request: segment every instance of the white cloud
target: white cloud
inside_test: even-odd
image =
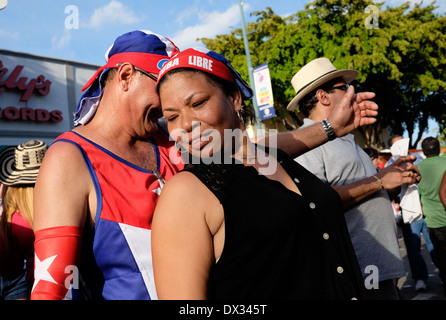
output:
[[[141,19],[137,17],[135,13],[129,8],[125,6],[119,1],[112,0],[111,2],[102,7],[97,8],[94,12],[86,26],[88,27],[95,28],[101,27],[108,24],[125,24],[130,25],[136,23],[138,23]]]
[[[62,49],[64,48],[70,43],[71,39],[71,33],[69,30],[65,29],[63,35],[59,37],[56,35],[53,36],[51,40],[52,46],[55,49]]]
[[[284,19],[296,13],[297,12],[286,12],[288,13],[280,14],[280,15],[282,19]]]
[[[239,23],[241,19],[239,5],[237,4],[232,6],[224,12],[212,11],[214,12],[208,12],[198,9],[196,11],[193,15],[195,16],[199,23],[185,28],[177,33],[172,37],[172,41],[182,50],[189,47],[198,46],[202,46],[201,42],[196,41],[197,38],[211,38],[217,36],[215,35],[226,33],[231,26],[234,26]],[[182,14],[178,16],[177,20],[183,22],[185,16],[189,17],[193,14],[189,11],[185,14]],[[244,6],[245,13],[250,8],[246,3]]]
[[[17,32],[11,32],[5,31],[0,29],[0,38],[5,38],[11,40],[18,40],[19,38],[19,33]]]
[[[175,23],[181,27],[185,24],[188,19],[195,19],[195,16],[199,14],[199,10],[196,6],[194,7],[188,7],[180,11],[176,17],[175,22]]]

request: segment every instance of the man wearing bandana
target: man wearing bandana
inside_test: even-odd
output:
[[[31,299],[68,299],[72,298],[89,299],[156,299],[150,256],[150,213],[153,211],[163,183],[182,168],[182,164],[174,165],[169,159],[169,152],[173,145],[166,133],[158,129],[157,121],[160,116],[158,97],[156,91],[156,77],[164,60],[180,50],[168,39],[148,31],[134,31],[118,37],[106,54],[107,64],[99,69],[83,89],[85,93],[79,103],[75,116],[75,129],[61,135],[52,146],[37,185],[35,209],[36,259],[35,281]]]

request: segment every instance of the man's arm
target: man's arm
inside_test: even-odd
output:
[[[289,155],[294,158],[302,154],[319,146],[328,141],[328,137],[321,123],[317,123],[307,127],[277,134],[273,134],[253,139],[256,143],[267,146],[280,149]]]
[[[92,182],[81,154],[77,148],[69,143],[63,142],[56,142],[48,149],[38,175],[34,192],[34,218],[33,227],[35,234],[35,278],[31,299],[64,299],[70,285],[69,276],[76,280],[76,275],[72,275],[69,268],[77,267],[80,255],[82,229],[87,217],[87,209]]]
[[[344,208],[348,208],[367,197],[383,189],[388,190],[392,190],[406,183],[410,184],[418,182],[421,178],[418,172],[418,168],[412,163],[416,159],[414,155],[400,158],[387,168],[383,169],[375,175],[347,185],[341,186],[335,186],[333,187],[339,194],[342,200]]]
[[[56,142],[50,147],[45,156],[37,178],[34,194],[34,215],[33,230],[37,231],[44,228],[67,225],[83,227],[87,213],[87,204],[92,182],[80,151],[75,146],[70,143],[64,142]]]
[[[376,95],[371,92],[363,92],[356,94],[352,85],[339,103],[327,118],[338,137],[344,136],[360,126],[371,124],[377,121],[373,117],[377,115],[378,105],[374,102],[367,100],[372,98]],[[261,144],[273,147],[277,147],[281,149],[291,157],[294,158],[306,152],[315,148],[328,141],[328,137],[321,123],[318,123],[308,127],[265,137],[258,137],[255,142]],[[272,144],[271,142],[277,143],[277,145]]]
[[[442,179],[439,190],[439,196],[442,203],[445,209],[446,209],[446,170],[445,172]]]

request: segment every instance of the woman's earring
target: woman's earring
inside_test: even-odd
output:
[[[240,121],[244,124],[244,121],[242,113],[242,108],[236,111],[238,117]]]

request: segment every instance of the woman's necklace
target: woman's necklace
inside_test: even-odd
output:
[[[251,150],[250,154],[240,155],[235,154],[234,157],[239,160],[246,160],[250,161],[254,160],[258,158],[258,152],[256,147],[251,148],[253,149],[249,148],[248,147],[247,154],[249,150],[250,152]]]
[[[241,156],[236,156],[237,159],[242,160],[253,160],[257,159],[257,155],[243,155]]]
[[[157,178],[159,181],[161,190],[164,187],[165,181],[163,177],[158,170],[154,170],[153,172],[154,174]]]

